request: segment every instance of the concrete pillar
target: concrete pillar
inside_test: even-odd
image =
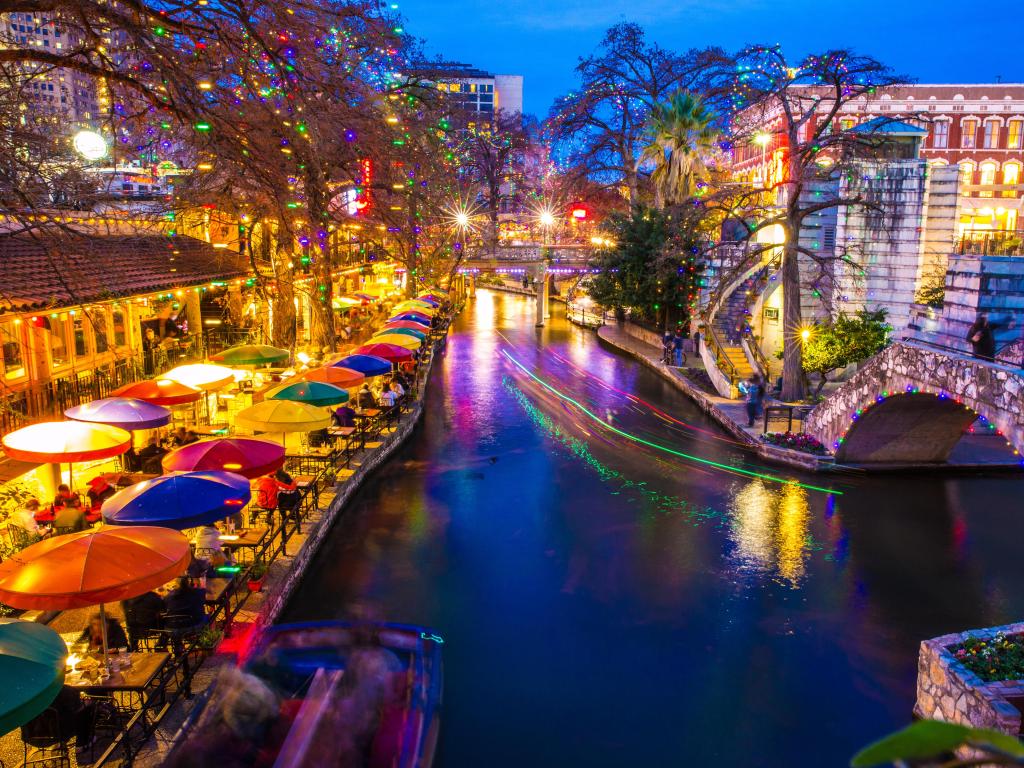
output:
[[[470,273],[466,276],[468,279],[468,298],[475,298],[476,286],[475,274]]]
[[[543,264],[535,268],[533,277],[535,281],[536,299],[536,326],[540,327],[545,324],[545,320],[549,315],[547,308],[548,302],[547,279],[546,266]]]
[[[550,305],[551,291],[554,280],[554,275],[545,275],[543,280],[544,290],[543,302],[544,312],[544,319],[550,319]]]

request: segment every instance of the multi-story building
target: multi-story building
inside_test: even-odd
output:
[[[436,84],[439,90],[445,93],[453,104],[471,114],[479,114],[481,122],[491,122],[495,113],[500,110],[509,113],[523,112],[523,75],[496,75],[463,63],[438,61],[419,63],[408,74],[421,77]]]

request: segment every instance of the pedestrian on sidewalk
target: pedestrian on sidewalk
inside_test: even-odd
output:
[[[995,355],[995,342],[993,328],[986,313],[979,313],[976,320],[967,333],[967,340],[971,343],[974,356],[978,358],[991,361]]]
[[[666,330],[662,339],[662,360],[666,365],[670,365],[672,363],[672,359],[674,344],[674,337],[671,331]]]
[[[765,394],[765,388],[760,375],[754,374],[749,381],[745,382],[740,385],[740,389],[745,395],[748,420],[748,428],[754,427],[756,420],[760,414]]]
[[[675,367],[682,367],[684,360],[684,346],[686,338],[681,327],[677,327],[673,340],[673,346],[675,362]]]

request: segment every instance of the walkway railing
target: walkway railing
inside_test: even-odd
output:
[[[712,356],[718,369],[729,381],[734,386],[738,385],[739,381],[739,376],[738,371],[735,366],[725,353],[724,348],[722,344],[714,330],[711,326],[705,326],[702,332],[702,337]]]

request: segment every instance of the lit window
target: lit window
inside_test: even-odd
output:
[[[964,148],[976,148],[976,135],[978,127],[978,121],[973,119],[964,119],[961,124],[961,146]]]
[[[96,354],[100,354],[106,352],[109,347],[109,340],[107,326],[107,317],[105,309],[94,309],[90,314],[92,321]]]
[[[969,185],[973,184],[973,180],[975,168],[974,164],[969,162],[960,164],[960,177],[962,185]]]
[[[81,358],[85,357],[89,354],[85,320],[80,314],[76,314],[73,320],[75,353],[76,357]]]
[[[1009,186],[1015,186],[1020,184],[1021,165],[1015,163],[1006,163],[1003,169],[1003,184]],[[1016,197],[1017,190],[1004,190],[1002,196],[1011,198]]]
[[[979,182],[981,186],[990,186],[995,184],[997,168],[997,164],[992,162],[981,163],[980,170],[980,177]],[[980,197],[993,197],[992,190],[984,190],[980,192]]]
[[[856,124],[855,119],[851,118],[844,118],[840,120],[840,130],[847,131],[853,128]]]
[[[115,347],[122,347],[127,344],[125,316],[124,311],[119,307],[115,306],[112,312],[113,324],[113,338]]]
[[[984,124],[983,141],[983,147],[989,149],[997,147],[999,138],[999,128],[998,123],[994,120],[986,120]]]
[[[49,318],[49,343],[51,362],[54,367],[65,365],[70,361],[70,354],[68,346],[68,333],[65,320],[66,316]]]
[[[26,371],[24,362],[23,349],[20,337],[20,326],[12,322],[0,323],[0,344],[2,348],[4,371],[4,378],[13,379],[25,376]]]
[[[1008,132],[1007,147],[1010,149],[1020,149],[1022,146],[1022,137],[1024,137],[1024,120],[1011,120],[1008,125]]]
[[[934,124],[933,137],[933,148],[944,148],[948,147],[948,142],[950,122],[942,119]]]

